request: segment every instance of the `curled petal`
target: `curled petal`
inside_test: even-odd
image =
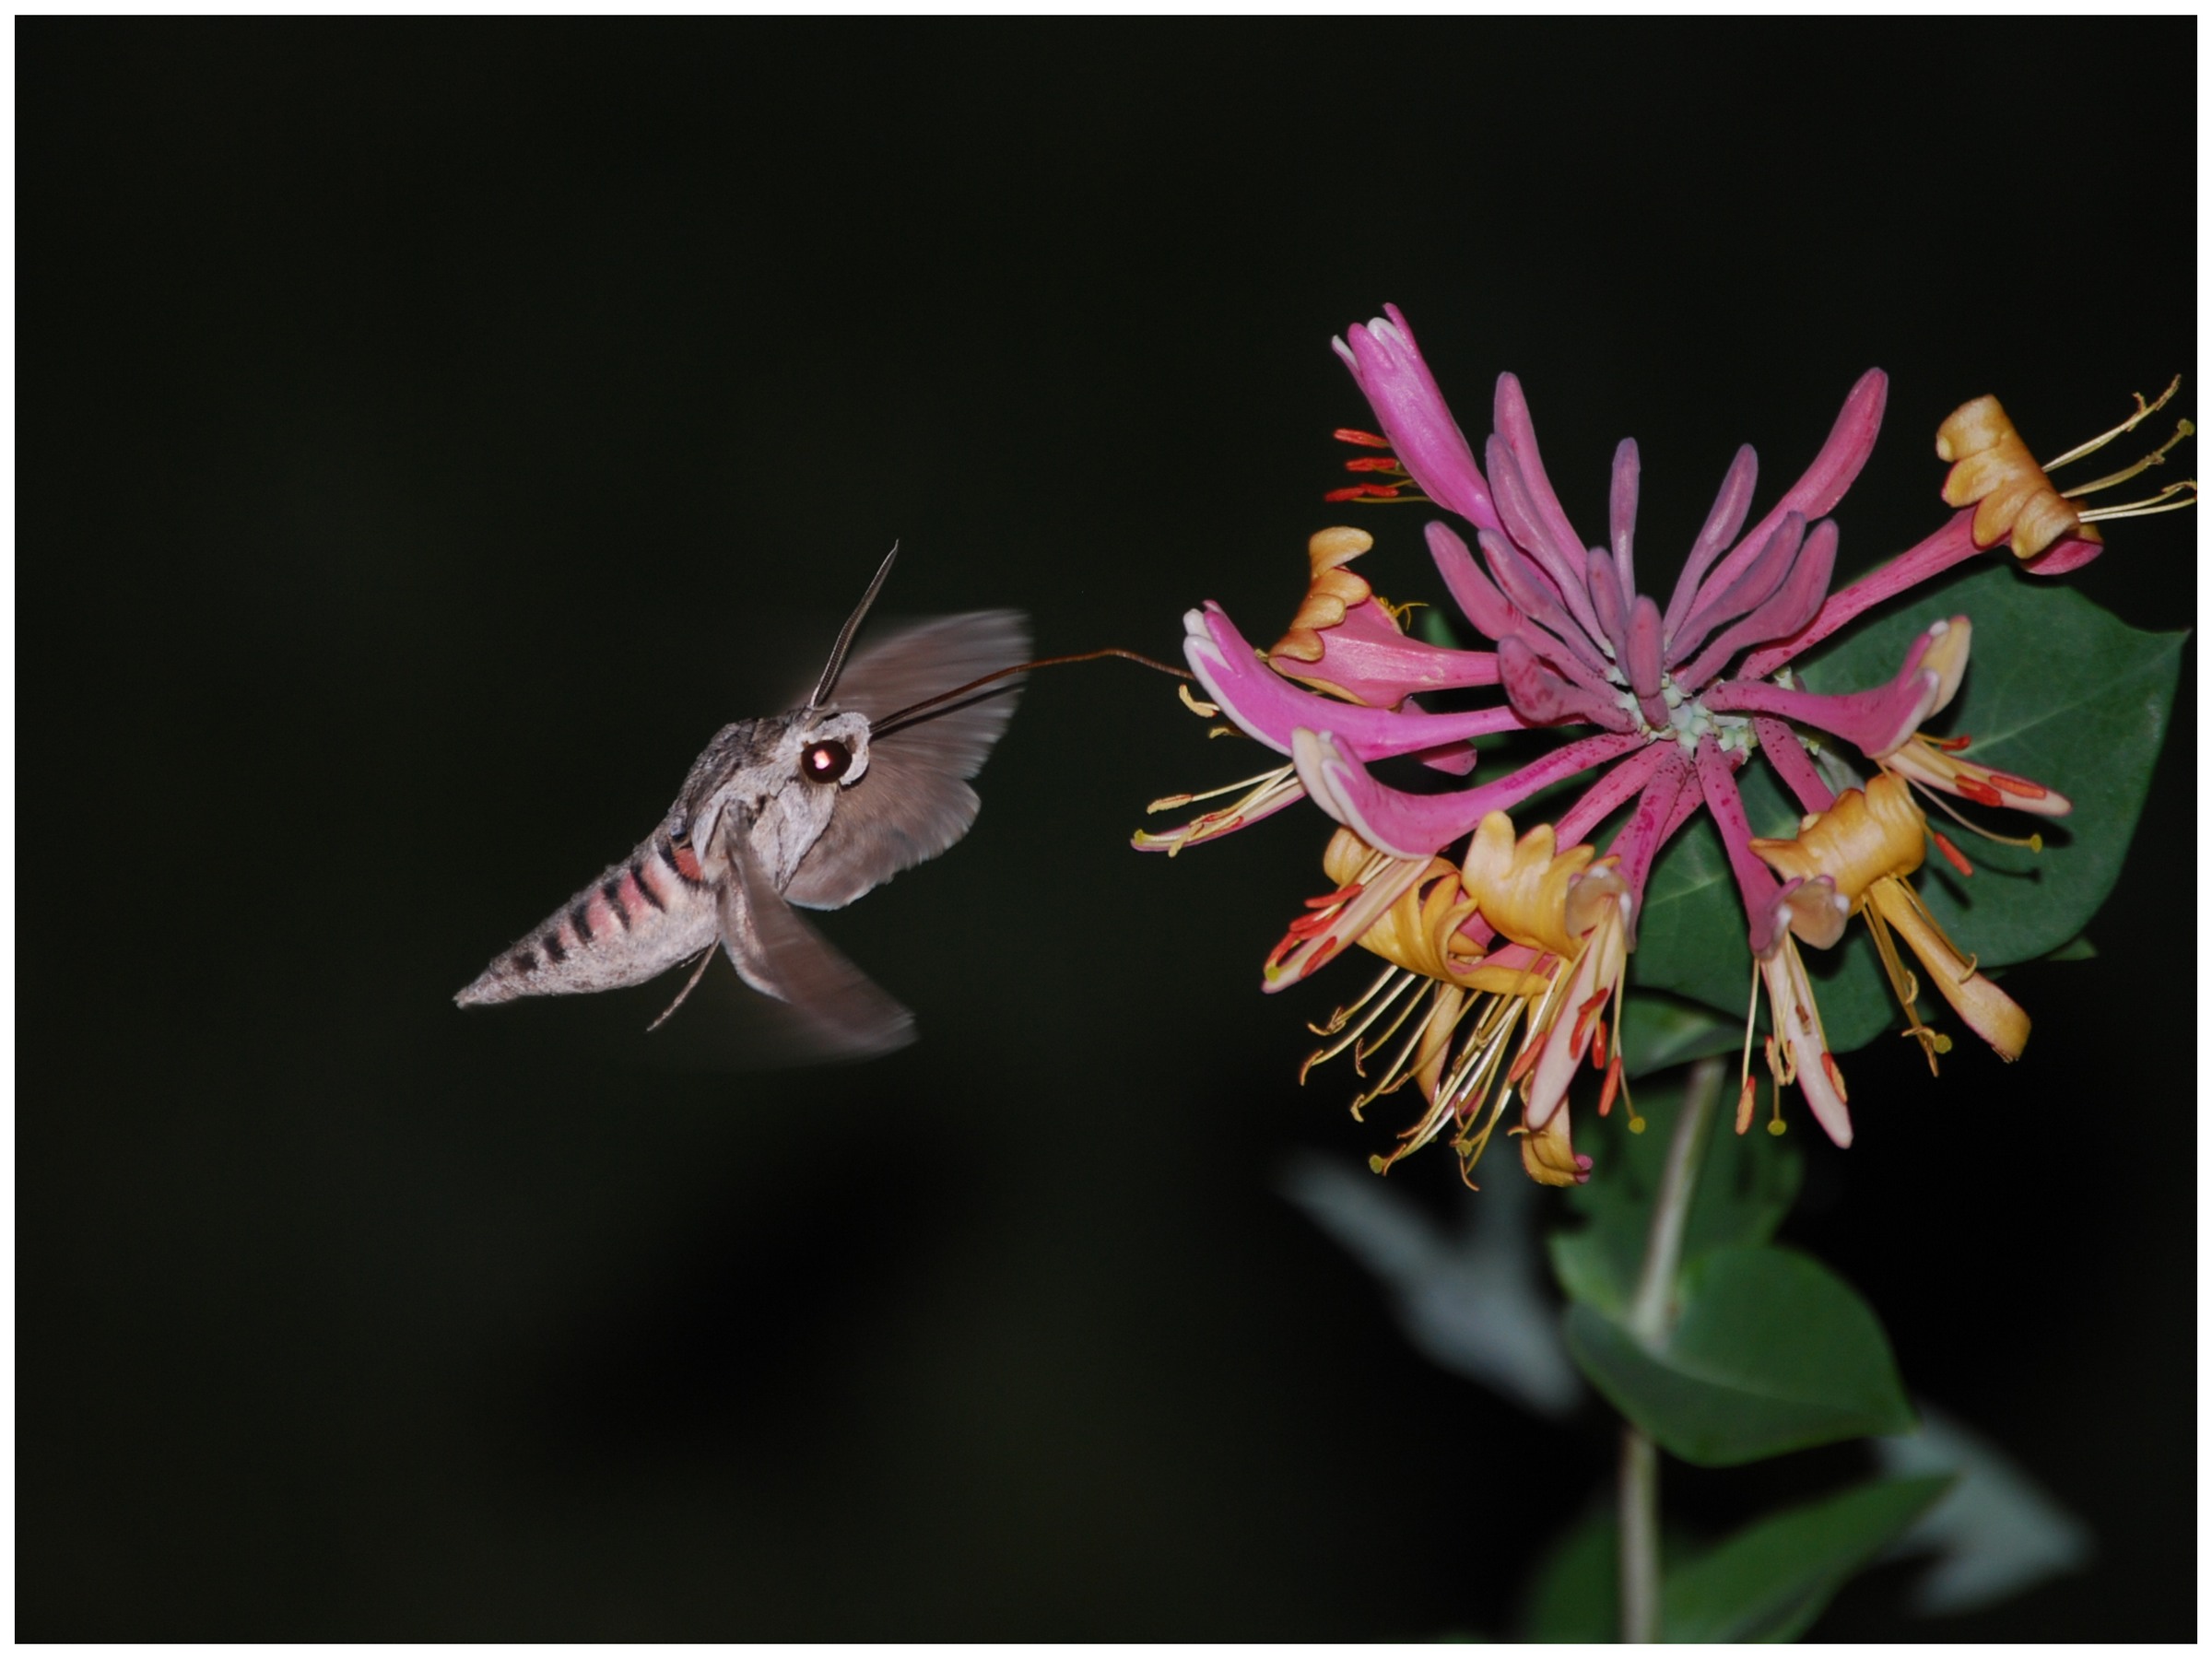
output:
[[[1310,907],[1271,953],[1263,969],[1263,989],[1270,993],[1304,980],[1354,944],[1359,943],[1430,875],[1432,860],[1369,855],[1359,870],[1359,878]],[[1452,868],[1448,863],[1441,865],[1447,876]]]
[[[1917,783],[1987,806],[2005,806],[2040,816],[2060,817],[2072,811],[2069,798],[2035,782],[1964,760],[1956,753],[1916,735],[1882,759],[1890,771]]]
[[[1836,889],[1833,879],[1825,876],[1809,878],[1794,878],[1781,887],[1774,901],[1775,925],[1818,949],[1832,948],[1841,939],[1851,912],[1851,902]]]
[[[1481,527],[1501,528],[1487,484],[1462,433],[1421,356],[1409,325],[1394,305],[1385,305],[1385,316],[1348,329],[1346,338],[1331,342],[1371,405],[1397,455],[1426,495]]]
[[[1745,680],[1724,681],[1704,695],[1706,705],[1713,710],[1771,715],[1795,720],[1851,741],[1872,759],[1882,759],[1910,740],[1923,723],[1950,701],[1963,673],[1971,640],[1971,622],[1963,617],[1938,621],[1915,640],[1898,677],[1888,685],[1853,693],[1831,695]]]
[[[1487,814],[1474,833],[1460,875],[1461,888],[1498,933],[1516,943],[1563,957],[1572,956],[1599,918],[1600,901],[1619,900],[1625,890],[1609,860],[1594,867],[1594,849],[1583,844],[1557,852],[1554,827],[1541,822],[1516,840],[1511,818],[1502,810]]]
[[[1793,940],[1784,933],[1772,954],[1759,958],[1759,971],[1767,988],[1781,1053],[1776,1053],[1771,1039],[1770,1054],[1778,1085],[1793,1081],[1800,1087],[1818,1122],[1838,1147],[1849,1147],[1853,1135],[1842,1077],[1827,1047],[1809,979]]]
[[[2080,569],[2100,556],[2104,549],[2100,535],[2094,533],[2094,526],[2083,526],[2089,533],[2065,536],[2055,543],[2043,554],[2027,562],[2024,567],[2030,575],[2051,577],[2065,574]]]
[[[1997,399],[1985,395],[1959,407],[1939,428],[1936,450],[1940,459],[1954,464],[1943,488],[1943,499],[1953,507],[1974,506],[1973,538],[1983,549],[2008,541],[2017,558],[2029,560],[2065,539],[2077,545],[2053,556],[2067,559],[2060,570],[2080,568],[2101,551],[2101,535],[2094,525],[2082,524],[2079,510],[2058,491],[2037,464]]]
[[[1885,773],[1871,780],[1865,790],[1842,791],[1828,812],[1808,816],[1795,838],[1753,839],[1749,848],[1783,879],[1827,877],[1855,912],[1877,880],[1912,875],[1925,857],[1925,821],[1903,782]]]
[[[1534,1180],[1545,1185],[1564,1186],[1587,1183],[1594,1161],[1589,1156],[1573,1152],[1571,1120],[1563,1096],[1541,1126],[1526,1125],[1518,1137],[1524,1171]]]
[[[1977,969],[1973,960],[1962,955],[1907,885],[1900,880],[1876,882],[1868,900],[1882,918],[1912,950],[1945,998],[1966,1024],[2008,1062],[2018,1058],[2030,1034],[2030,1020],[2022,1008]]]
[[[1432,645],[1406,636],[1388,609],[1371,597],[1349,610],[1341,622],[1318,635],[1322,644],[1311,657],[1292,656],[1278,647],[1269,654],[1277,672],[1323,691],[1381,709],[1395,709],[1414,693],[1497,685],[1499,672],[1495,654]]]
[[[1490,811],[1509,809],[1542,788],[1642,747],[1645,740],[1636,734],[1606,734],[1566,744],[1505,777],[1469,790],[1418,796],[1380,783],[1332,733],[1300,730],[1293,735],[1292,753],[1300,779],[1325,813],[1375,848],[1399,857],[1427,857],[1467,833]]]
[[[1600,905],[1600,919],[1592,929],[1577,959],[1564,996],[1541,1037],[1543,1049],[1526,1086],[1526,1124],[1533,1133],[1566,1117],[1567,1088],[1575,1071],[1587,1056],[1607,1005],[1619,988],[1627,959],[1626,935],[1618,900],[1608,900]]]
[[[1291,734],[1301,725],[1335,730],[1351,751],[1371,759],[1411,753],[1479,735],[1520,728],[1524,723],[1508,707],[1444,713],[1367,707],[1337,701],[1297,688],[1268,667],[1217,605],[1185,614],[1185,658],[1209,696],[1243,732],[1281,754],[1291,753]],[[1405,641],[1411,650],[1432,650],[1412,641]]]
[[[1407,638],[1390,610],[1374,597],[1367,582],[1347,568],[1349,561],[1372,547],[1372,537],[1359,529],[1340,526],[1318,532],[1309,541],[1312,584],[1289,629],[1269,652],[1270,662],[1285,676],[1351,701],[1394,708],[1414,692],[1496,684],[1497,671],[1493,654],[1442,648]]]

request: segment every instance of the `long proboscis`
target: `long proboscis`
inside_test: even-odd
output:
[[[995,682],[1039,668],[1113,657],[1127,660],[1187,681],[1195,677],[1188,671],[1126,649],[1110,647],[1089,652],[1048,657],[1005,667],[909,706],[879,721],[871,721],[871,739],[878,738],[942,704],[950,704]]]

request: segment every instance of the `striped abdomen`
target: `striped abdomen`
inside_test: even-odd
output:
[[[675,848],[664,830],[657,830],[625,862],[616,865],[493,962],[454,998],[460,1006],[503,1002],[527,995],[596,992],[642,982],[714,943],[719,933],[715,895],[688,847]]]

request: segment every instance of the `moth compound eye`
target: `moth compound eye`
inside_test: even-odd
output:
[[[838,740],[826,740],[810,745],[801,753],[800,769],[803,778],[815,782],[831,782],[842,777],[852,763],[852,752],[848,746]]]

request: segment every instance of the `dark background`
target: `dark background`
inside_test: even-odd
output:
[[[829,923],[840,944],[919,1013],[924,1041],[879,1064],[777,1075],[672,1071],[642,1030],[665,990],[460,1014],[452,991],[656,820],[705,737],[800,677],[894,535],[897,611],[1023,606],[1044,649],[1175,649],[1182,609],[1214,596],[1262,635],[1288,615],[1340,453],[1328,430],[1371,420],[1326,340],[1394,300],[1476,434],[1497,371],[1520,372],[1570,511],[1598,524],[1613,441],[1642,440],[1646,560],[1688,545],[1736,441],[1794,477],[1868,363],[1894,376],[1885,441],[1841,513],[1846,560],[1869,561],[1940,523],[1933,428],[1956,403],[1994,390],[2046,453],[2095,431],[2194,359],[2194,23],[1418,24],[1186,25],[24,22],[18,25],[18,1613],[24,1638],[1354,1638],[1509,1630],[1528,1565],[1606,1477],[1606,1418],[1545,1427],[1411,1354],[1367,1278],[1276,1192],[1294,1148],[1357,1163],[1399,1124],[1345,1120],[1346,1077],[1294,1087],[1303,1031],[1349,983],[1263,999],[1257,963],[1319,874],[1311,811],[1168,863],[1125,850],[1149,796],[1235,775],[1162,682],[1116,664],[1043,676],[982,781],[987,810],[966,843]],[[2099,1533],[2100,1563],[1982,1616],[1909,1622],[1895,1567],[1853,1587],[1820,1629],[1832,1637],[2186,1639],[2194,1633],[2193,724],[2180,723],[2093,962],[2017,970],[2037,1040],[2015,1069],[1963,1045],[1939,1083],[1888,1047],[1852,1062],[1858,1147],[1819,1145],[1792,1233],[1881,1309],[1911,1385],[2000,1442]],[[2191,622],[2193,517],[2122,526],[2080,587],[2141,627]],[[1847,1475],[1830,1455],[1738,1477],[1669,1475],[1688,1518],[1714,1528]],[[1407,517],[1369,562],[1393,597],[1436,596]],[[1392,1178],[1444,1213],[1455,1184],[1442,1155]]]

